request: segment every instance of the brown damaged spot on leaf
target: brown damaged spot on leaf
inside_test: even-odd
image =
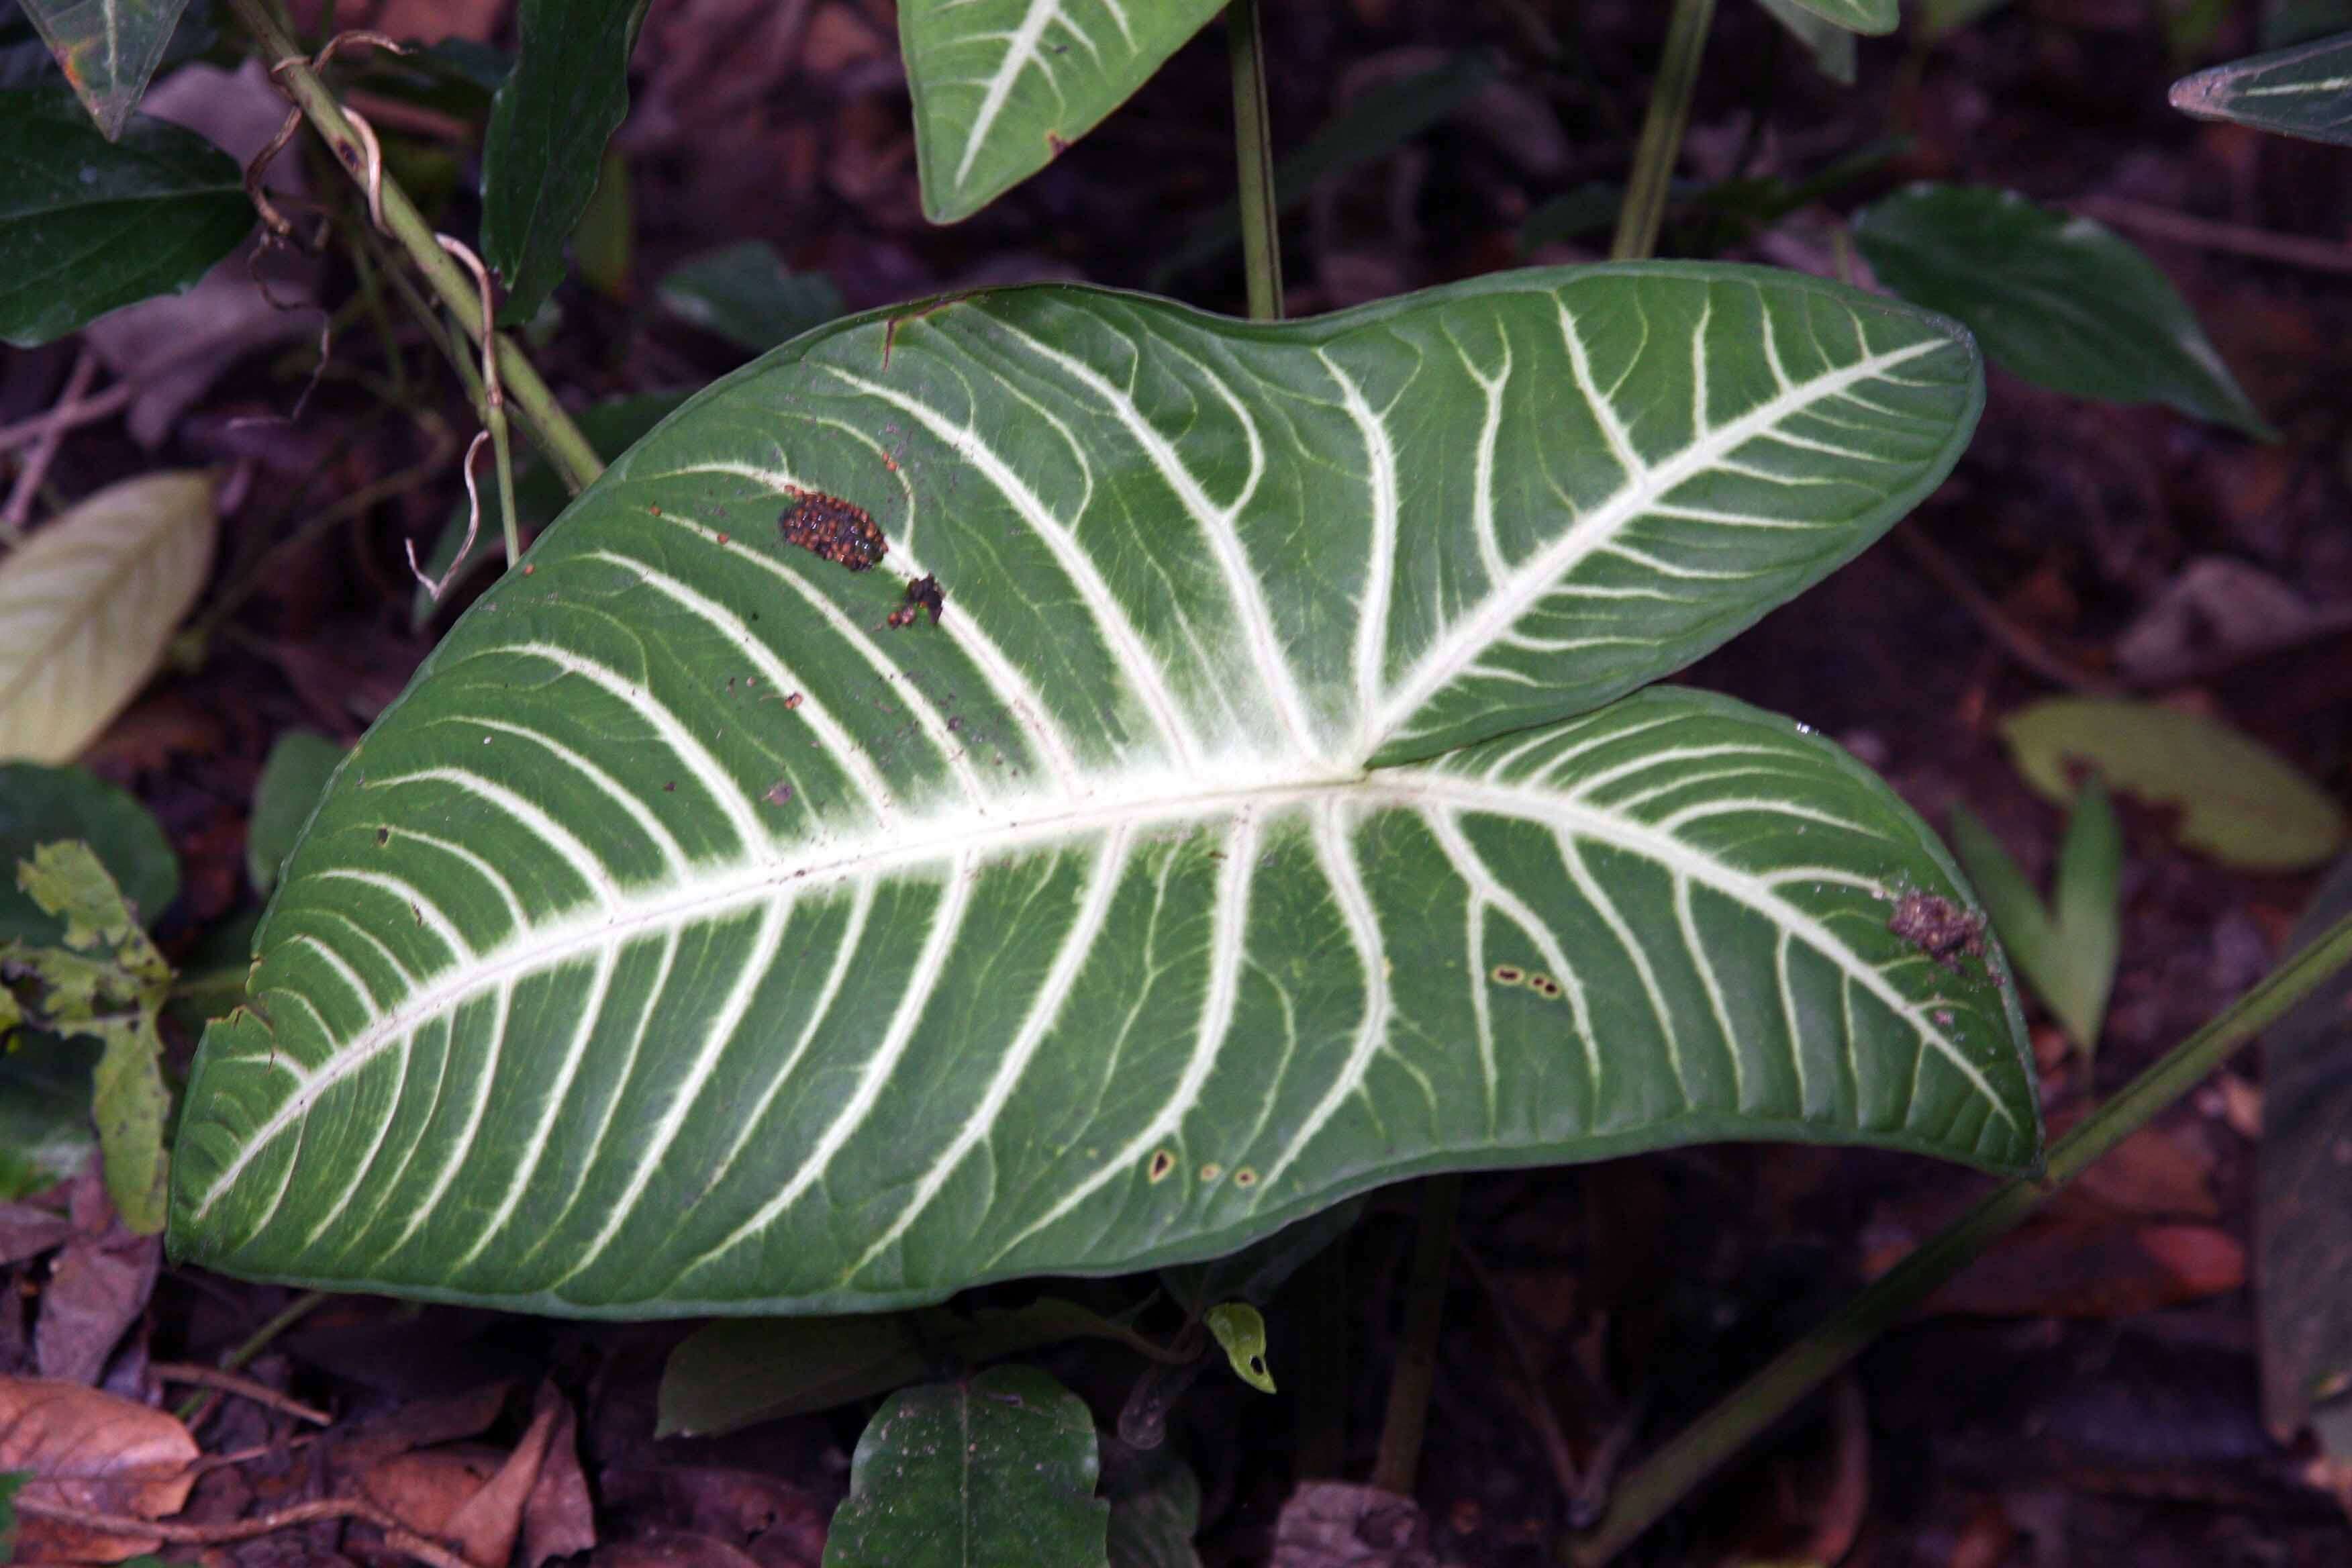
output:
[[[793,489],[787,491],[796,499],[778,520],[783,541],[807,550],[850,571],[862,572],[874,566],[887,551],[887,541],[868,512],[852,503],[823,492]]]
[[[1049,130],[1045,133],[1045,140],[1049,147],[1051,156],[1057,158],[1069,149],[1071,142],[1055,132]]]
[[[782,806],[792,799],[793,792],[792,787],[789,784],[780,781],[766,792],[763,797],[771,805]]]
[[[1902,893],[1886,928],[1948,969],[1958,972],[1961,956],[1984,957],[1984,919],[1939,896],[1914,889]]]

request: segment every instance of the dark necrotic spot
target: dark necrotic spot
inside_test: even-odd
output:
[[[1155,1184],[1166,1178],[1174,1169],[1175,1158],[1170,1151],[1162,1149],[1154,1152],[1150,1159],[1148,1169],[1148,1179]]]
[[[823,492],[794,489],[790,492],[795,499],[779,518],[782,539],[856,573],[865,571],[878,562],[887,552],[887,542],[869,514],[856,505]]]
[[[1525,972],[1517,966],[1507,964],[1496,964],[1492,971],[1492,978],[1497,984],[1515,985],[1521,984],[1526,978]]]

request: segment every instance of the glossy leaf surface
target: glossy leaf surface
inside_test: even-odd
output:
[[[898,8],[901,42],[913,102],[918,158],[926,213],[938,223],[965,218],[1040,169],[1129,98],[1172,53],[1223,8],[1218,0],[907,0]]]
[[[2352,34],[2343,34],[2212,68],[2183,79],[2172,86],[2169,99],[2174,108],[2199,118],[2231,121],[2283,134],[2338,144],[2352,144]]]
[[[142,117],[109,142],[73,103],[56,93],[24,89],[0,91],[0,168],[9,172],[0,189],[0,340],[21,348],[52,341],[113,310],[156,295],[185,290],[233,248],[254,224],[236,163],[194,132]]]
[[[1867,543],[1945,473],[1982,393],[1970,344],[1941,320],[1794,274],[1657,264],[1507,275],[1289,326],[1243,325],[1136,297],[1055,286],[977,295],[813,332],[703,394],[624,457],[458,625],[338,776],[260,932],[256,1010],[208,1032],[183,1120],[174,1245],[217,1268],[577,1312],[824,1311],[930,1300],[982,1278],[1128,1268],[1226,1253],[1351,1193],[1422,1170],[1573,1159],[1721,1136],[1869,1142],[2015,1169],[2037,1158],[2035,1100],[2009,994],[1980,964],[1948,969],[1891,929],[1905,896],[1968,901],[1934,837],[1865,769],[1788,721],[1683,689],[1611,700],[1706,650]],[[862,573],[782,540],[856,507],[888,550]],[[924,577],[945,593],[936,621],[908,599]]]
[[[2126,404],[2155,402],[2266,438],[2275,435],[2231,375],[2179,292],[2139,249],[2093,220],[2034,204],[2017,194],[1988,187],[1916,184],[1867,208],[1854,222],[1855,241],[1882,281],[1905,298],[1967,322],[1994,363],[2029,381],[2074,395]]]

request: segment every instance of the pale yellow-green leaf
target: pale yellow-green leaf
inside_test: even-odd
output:
[[[1212,1307],[1203,1317],[1207,1326],[1226,1354],[1234,1373],[1249,1384],[1269,1394],[1276,1390],[1266,1363],[1266,1326],[1257,1308],[1246,1302],[1234,1301]]]
[[[2096,773],[2116,792],[2179,809],[2179,840],[2222,863],[2253,869],[2293,869],[2319,864],[2331,857],[2345,836],[2342,807],[2282,756],[2221,722],[2151,703],[2123,700],[2065,698],[2038,702],[2011,716],[2002,727],[2019,770],[2038,793],[2061,805],[2074,798],[2076,772]]]
[[[209,574],[217,525],[210,480],[200,471],[170,471],[125,481],[95,494],[42,528],[0,562],[0,759],[62,763],[76,756],[144,684]]]

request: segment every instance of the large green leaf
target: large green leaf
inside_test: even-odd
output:
[[[0,164],[10,175],[0,186],[0,341],[26,347],[66,335],[107,311],[163,293],[185,290],[230,251],[251,227],[254,216],[236,162],[191,132],[142,117],[110,143],[70,101],[55,93],[27,89],[0,91]]]
[[[1143,84],[1174,51],[1222,9],[1223,0],[904,0],[898,10],[902,49],[913,102],[917,153],[926,214],[938,223],[965,218],[1039,169],[1090,130]]]
[[[483,147],[483,255],[508,289],[499,319],[509,326],[530,321],[563,276],[563,249],[596,190],[607,143],[628,112],[627,65],[648,0],[523,0],[520,9],[521,43],[515,68],[496,92]]]
[[[119,138],[167,49],[188,0],[19,0],[104,138]]]
[[[819,1311],[929,1300],[984,1277],[1128,1268],[1227,1252],[1350,1193],[1421,1170],[1578,1159],[1714,1137],[1871,1142],[2015,1169],[2037,1158],[2035,1097],[2010,995],[1976,958],[1940,963],[1892,930],[1905,903],[1967,900],[1935,839],[1873,775],[1791,722],[1693,691],[1610,700],[1706,650],[1864,545],[1948,469],[1980,405],[1980,366],[1949,322],[1829,283],[1751,268],[1665,264],[1502,275],[1289,326],[1240,324],[1134,296],[1059,286],[1006,289],[822,328],[715,385],[619,460],[458,624],[344,768],[305,836],[260,938],[256,1011],[211,1028],[192,1080],[179,1152],[174,1246],[216,1268],[573,1312]],[[856,574],[778,537],[814,491],[869,508],[890,543],[878,569]],[[917,574],[945,585],[943,613],[893,627]]]
[[[1885,198],[1856,217],[1854,239],[1883,282],[1908,300],[1961,319],[1979,336],[1992,361],[2028,381],[2077,396],[2129,404],[2156,401],[2263,438],[2275,437],[2205,335],[2189,306],[2142,251],[2094,220],[2036,205],[2018,194],[1989,187],[1918,184]]]
[[[2284,134],[2328,142],[2352,145],[2352,34],[2344,34],[2199,71],[2175,83],[2169,94],[2172,107],[2199,118],[2231,121]]]

